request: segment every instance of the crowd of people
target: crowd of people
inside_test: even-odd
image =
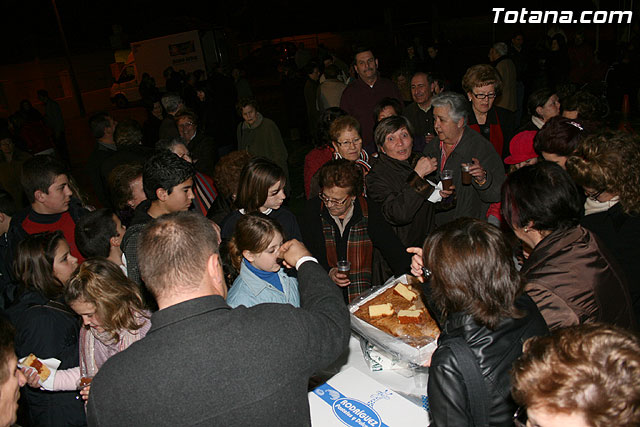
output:
[[[30,425],[309,425],[308,378],[335,360],[346,348],[350,333],[347,305],[392,277],[410,273],[423,282],[423,295],[442,330],[430,364],[427,389],[433,426],[468,425],[595,426],[640,424],[640,287],[638,266],[640,231],[640,139],[634,135],[602,128],[586,94],[576,93],[561,102],[555,87],[523,88],[516,66],[517,54],[498,42],[489,51],[490,64],[471,65],[460,82],[463,93],[447,90],[446,69],[433,62],[407,61],[409,90],[380,75],[374,51],[368,47],[354,49],[352,66],[340,68],[333,57],[303,66],[311,82],[305,88],[308,124],[316,145],[304,159],[305,208],[297,213],[288,207],[292,179],[286,144],[276,123],[263,115],[255,98],[236,96],[237,121],[226,118],[213,96],[216,80],[167,70],[166,94],[146,75],[139,89],[150,113],[147,122],[117,121],[107,113],[95,113],[88,121],[96,143],[87,165],[94,198],[86,198],[67,169],[63,127],[54,129],[49,152],[32,146],[24,153],[15,148],[19,135],[7,128],[0,136],[3,161],[13,166],[14,179],[3,179],[0,200],[0,276],[2,312],[0,330],[0,418],[5,426],[15,422],[17,389],[23,387],[22,419]],[[18,358],[33,354],[49,363],[52,380],[46,381],[30,368],[15,369]],[[237,74],[237,93],[252,95],[249,86]],[[23,116],[39,119],[25,104]],[[337,267],[344,260],[351,266],[347,273]],[[52,106],[45,117],[57,117]]]

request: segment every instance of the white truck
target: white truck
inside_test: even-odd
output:
[[[131,51],[125,64],[118,67],[112,67],[119,71],[111,88],[110,93],[111,100],[119,107],[126,107],[130,101],[140,100],[141,98],[138,88],[143,74],[147,73],[155,79],[157,87],[162,90],[165,84],[163,72],[167,67],[171,66],[177,71],[193,72],[199,69],[206,72],[214,62],[222,62],[226,53],[221,48],[223,44],[219,40],[220,33],[212,30],[204,31],[195,30],[137,42],[131,44]]]

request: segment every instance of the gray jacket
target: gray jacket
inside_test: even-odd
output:
[[[481,219],[486,219],[486,214],[490,204],[500,202],[501,188],[506,176],[504,166],[501,159],[489,141],[466,125],[463,135],[459,143],[447,159],[445,167],[441,169],[441,150],[438,138],[434,138],[425,148],[424,155],[437,158],[438,164],[438,170],[450,168],[453,172],[453,181],[455,188],[456,205],[451,209],[436,213],[436,225],[439,226],[459,217],[469,217]],[[477,158],[482,166],[487,172],[487,182],[480,187],[473,179],[471,185],[462,185],[461,178],[461,163],[471,163],[472,158]]]
[[[340,292],[317,262],[307,261],[300,266],[298,273],[301,309],[287,304],[262,304],[249,308],[242,306],[231,310],[221,296],[208,296],[190,300],[161,310],[151,315],[152,326],[146,337],[109,359],[102,367],[93,381],[88,406],[89,425],[98,426],[237,426],[275,425],[282,426],[309,426],[310,418],[307,391],[309,377],[316,371],[331,364],[347,346],[350,332],[349,316]]]

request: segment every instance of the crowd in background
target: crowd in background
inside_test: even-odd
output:
[[[486,63],[470,65],[457,82],[452,59],[436,42],[426,47],[414,42],[401,54],[400,68],[387,79],[374,47],[355,47],[347,63],[324,50],[316,58],[300,45],[293,64],[287,64],[283,86],[288,129],[299,128],[301,139],[313,142],[301,168],[290,160],[291,134],[283,134],[238,67],[227,77],[223,68],[187,74],[168,67],[162,91],[148,74],[143,77],[139,91],[149,116],[143,124],[132,119],[117,121],[107,112],[95,113],[87,120],[96,144],[85,169],[90,181],[79,185],[72,175],[61,110],[45,91],[38,92],[45,115],[25,101],[0,131],[1,308],[16,329],[15,350],[19,358],[30,355],[61,360],[52,384],[42,384],[32,370],[14,371],[13,339],[0,335],[0,351],[24,395],[22,420],[29,425],[85,425],[85,401],[93,396],[81,379],[93,378],[110,357],[145,339],[155,313],[164,309],[157,287],[145,285],[151,261],[140,248],[148,230],[168,215],[190,211],[215,231],[224,276],[226,303],[232,307],[279,303],[305,310],[304,285],[295,268],[282,262],[287,240],[301,241],[341,295],[343,308],[393,276],[413,274],[422,280],[425,298],[442,331],[431,362],[428,389],[433,425],[557,425],[571,421],[586,426],[640,424],[638,321],[640,314],[640,165],[640,139],[633,133],[607,128],[608,101],[590,88],[607,73],[579,31],[571,42],[560,28],[551,28],[544,56],[528,52],[521,33],[489,47]],[[638,87],[620,80],[616,87],[634,97]],[[292,180],[304,181],[304,194],[293,194]],[[303,209],[292,209],[287,197],[304,199]],[[583,370],[598,371],[602,381],[587,376]],[[349,262],[349,272],[338,268],[341,261]],[[289,72],[304,78],[287,82]],[[102,393],[96,406],[109,399]]]

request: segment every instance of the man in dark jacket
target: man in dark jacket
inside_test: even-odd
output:
[[[152,156],[143,166],[143,187],[147,199],[139,204],[136,208],[129,227],[124,235],[121,246],[127,260],[127,270],[129,279],[137,283],[141,283],[138,261],[137,243],[140,231],[145,224],[153,219],[165,214],[180,211],[186,211],[191,207],[194,196],[192,188],[195,171],[192,165],[171,152],[165,151]]]
[[[167,215],[152,221],[140,235],[141,275],[156,297],[160,310],[152,315],[152,327],[146,337],[108,360],[93,381],[88,406],[88,416],[90,425],[152,425],[156,426],[197,425],[251,426],[256,425],[298,426],[310,424],[307,390],[309,377],[335,360],[346,347],[350,333],[348,313],[337,290],[323,270],[299,241],[292,240],[281,246],[280,255],[288,266],[296,266],[302,307],[296,308],[287,304],[262,304],[248,308],[241,306],[232,310],[225,302],[227,291],[218,250],[219,237],[209,221],[201,215],[181,212]]]
[[[354,81],[343,91],[340,103],[340,107],[358,120],[361,126],[363,141],[363,147],[370,154],[376,151],[373,135],[374,121],[373,112],[376,104],[386,97],[390,97],[401,101],[402,97],[398,89],[392,81],[378,75],[378,61],[371,50],[365,47],[357,48],[354,59],[356,71],[359,77]]]
[[[414,149],[421,152],[427,143],[434,139],[435,135],[433,109],[431,105],[431,101],[433,96],[434,82],[431,76],[423,72],[416,72],[411,80],[411,95],[414,102],[407,106],[404,111],[403,115],[408,118],[412,125],[414,132]]]
[[[101,179],[105,183],[109,183],[109,176],[116,167],[123,164],[142,164],[153,155],[153,150],[148,147],[142,145],[143,132],[140,124],[135,119],[128,119],[117,124],[113,137],[117,150],[108,158],[103,161],[100,170]],[[105,191],[108,198],[112,198],[106,186]]]
[[[101,112],[93,115],[89,120],[89,125],[92,133],[96,140],[96,145],[87,162],[86,171],[90,177],[95,195],[102,206],[109,206],[109,202],[106,190],[107,188],[107,183],[103,178],[101,174],[102,164],[117,151],[114,139],[114,134],[117,124],[115,120],[105,112]]]

